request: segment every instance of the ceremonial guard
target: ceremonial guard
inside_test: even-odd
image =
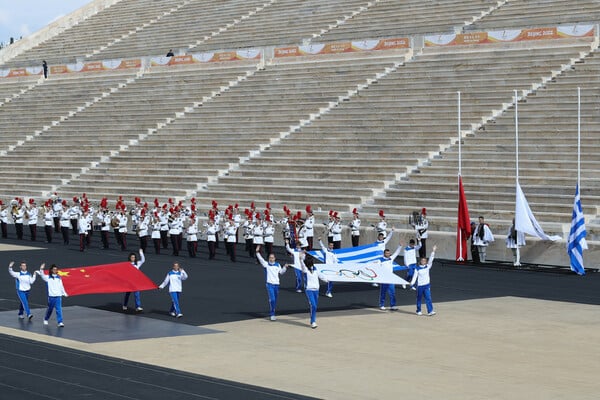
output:
[[[513,256],[513,266],[521,266],[520,259],[520,247],[525,246],[525,235],[522,231],[517,231],[515,227],[515,220],[513,217],[511,227],[509,228],[506,240],[506,244],[507,248],[511,249]]]
[[[473,235],[474,243],[478,250],[479,257],[479,261],[482,263],[486,262],[486,258],[487,248],[489,244],[494,241],[494,237],[490,228],[488,224],[484,222],[484,216],[479,216],[478,220],[479,222],[475,229],[475,233]]]

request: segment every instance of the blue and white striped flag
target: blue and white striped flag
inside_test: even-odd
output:
[[[579,187],[579,183],[578,181],[576,188],[570,233],[567,244],[567,250],[570,260],[570,269],[580,275],[585,275],[585,271],[583,263],[583,251],[588,248],[587,243],[585,238],[587,233],[580,199]]]
[[[366,263],[379,260],[382,258],[385,247],[384,243],[375,242],[370,244],[354,247],[333,250],[337,258],[339,263]],[[307,253],[319,260],[320,262],[324,262],[325,258],[323,250],[312,250]],[[407,269],[407,268],[398,264],[394,263],[393,271]]]

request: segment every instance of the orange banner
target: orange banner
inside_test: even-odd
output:
[[[350,42],[338,42],[321,44],[317,43],[308,45],[283,47],[274,49],[274,58],[289,57],[334,54],[355,52],[374,51],[389,50],[407,48],[411,47],[409,38],[389,38],[390,39],[356,41]]]

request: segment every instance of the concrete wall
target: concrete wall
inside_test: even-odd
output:
[[[92,0],[91,2],[80,8],[24,38],[7,47],[0,52],[0,64],[4,63],[24,52],[57,35],[69,28],[84,20],[102,10],[120,1],[121,0]]]

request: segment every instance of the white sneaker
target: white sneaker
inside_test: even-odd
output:
[[[122,310],[125,311],[129,308],[126,306],[122,306]]]
[[[326,297],[332,298],[333,297],[332,293],[326,293]]]
[[[313,329],[317,328],[318,324],[317,326],[316,322],[312,322],[314,323],[311,323],[311,328]]]
[[[29,314],[28,317],[29,320],[32,320],[34,316],[32,315],[34,314]]]
[[[392,311],[397,311],[398,309],[398,307],[394,306],[389,309]]]
[[[276,321],[276,316],[271,316],[270,319],[272,321]]]
[[[301,289],[297,289],[296,292],[298,293],[302,293],[302,290]]]
[[[65,326],[63,322],[59,322],[61,323],[58,323],[58,327],[64,327]]]
[[[134,310],[138,312],[144,311],[143,310],[143,308],[142,307],[138,307]]]
[[[176,318],[180,318],[184,316],[182,315],[184,314],[180,313],[176,315]]]
[[[174,312],[170,312],[170,315],[174,317],[176,316],[176,313]]]
[[[386,309],[386,307],[385,306],[381,306],[380,309],[381,310],[385,311]]]
[[[373,283],[372,286],[374,287],[378,287],[380,286],[376,283]]]
[[[428,316],[432,316],[436,314],[436,313],[437,312],[433,311],[429,313],[428,312]]]
[[[18,318],[20,319],[24,319],[25,318],[24,315],[19,315]]]
[[[48,321],[46,320],[44,320],[43,323],[44,325],[48,325]]]
[[[413,286],[412,285],[411,290],[416,291],[417,289]]]
[[[422,312],[418,311],[420,312],[416,312],[416,315],[421,316],[422,314]]]

